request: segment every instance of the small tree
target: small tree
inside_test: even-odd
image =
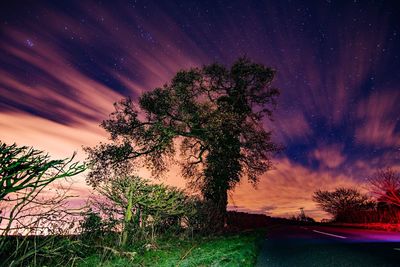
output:
[[[372,193],[377,196],[378,200],[387,204],[388,205],[393,205],[400,208],[400,173],[396,172],[390,168],[386,168],[388,169],[380,170],[375,173],[372,177],[368,178],[369,183]]]
[[[360,193],[357,189],[353,188],[345,188],[341,187],[331,192],[319,190],[314,192],[313,199],[323,210],[333,215],[336,221],[350,221],[354,218],[351,217],[357,212],[372,209],[375,207],[375,202],[370,199],[367,195]]]
[[[122,232],[119,245],[124,246],[126,245],[130,234],[139,234],[150,225],[152,241],[153,240],[158,227],[169,227],[171,222],[179,223],[179,219],[190,214],[191,208],[188,196],[182,191],[174,187],[158,184],[150,184],[148,180],[119,171],[117,176],[105,180],[94,188],[114,207],[111,208],[101,200],[98,206],[104,206],[100,209],[104,209],[106,215],[111,216],[115,213],[122,218]]]

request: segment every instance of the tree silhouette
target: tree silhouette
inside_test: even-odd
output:
[[[333,215],[336,221],[352,221],[352,216],[355,212],[372,209],[375,207],[375,202],[371,200],[368,196],[361,193],[355,188],[345,188],[341,187],[336,189],[332,192],[319,190],[314,192],[313,199],[323,210]]]
[[[115,104],[115,111],[101,125],[111,136],[112,143],[102,143],[94,148],[87,148],[92,165],[92,170],[88,177],[88,182],[94,186],[108,175],[108,166],[116,166],[129,159],[136,159],[152,170],[153,176],[158,176],[166,171],[169,159],[175,156],[175,144],[180,143],[182,175],[189,180],[189,186],[200,189],[205,200],[213,204],[213,208],[209,213],[211,225],[217,229],[223,227],[227,201],[227,191],[233,188],[243,177],[247,177],[251,182],[256,183],[259,175],[271,168],[271,154],[279,150],[278,146],[271,141],[271,133],[263,128],[262,120],[265,116],[270,117],[279,91],[271,85],[276,71],[243,58],[235,62],[230,69],[218,64],[214,64],[202,67],[179,71],[169,84],[145,93],[141,96],[137,106],[129,97]]]
[[[400,208],[400,174],[389,168],[381,170],[375,173],[372,177],[368,178],[372,193],[375,194],[380,202],[383,202],[389,205],[393,205]]]

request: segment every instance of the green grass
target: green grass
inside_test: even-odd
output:
[[[212,237],[198,237],[193,239],[165,238],[158,240],[155,248],[139,253],[132,259],[116,257],[106,260],[101,260],[101,254],[93,255],[84,259],[78,266],[82,267],[97,266],[109,267],[114,266],[185,266],[254,266],[256,260],[258,249],[257,242],[262,233],[251,232]],[[132,248],[131,251],[137,251],[137,248]]]

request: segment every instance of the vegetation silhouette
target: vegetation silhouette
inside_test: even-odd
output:
[[[371,189],[372,193],[377,196],[379,201],[398,208],[400,208],[400,174],[396,172],[390,168],[386,168],[388,169],[383,169],[378,171],[372,176],[368,179]]]
[[[76,175],[82,172],[86,169],[85,165],[81,164],[77,162],[73,163],[73,161],[75,154],[70,158],[59,160],[51,160],[49,155],[39,150],[25,146],[20,147],[15,144],[9,145],[0,141],[0,200],[4,200],[7,195],[27,189],[34,191],[44,187],[56,180]]]
[[[75,227],[74,221],[69,217],[73,216],[72,211],[68,206],[68,201],[71,197],[68,193],[68,187],[59,187],[52,192],[48,186],[56,181],[64,181],[68,178],[81,173],[86,169],[86,165],[78,162],[73,162],[75,154],[69,158],[58,160],[52,160],[49,155],[40,150],[25,146],[9,145],[0,141],[0,266],[17,266],[40,265],[45,258],[57,257],[60,249],[66,249],[69,244],[59,242],[59,237]]]
[[[340,187],[332,191],[327,191],[319,190],[314,192],[313,199],[319,206],[323,210],[333,215],[335,221],[344,222],[352,222],[352,215],[357,212],[369,210],[373,210],[375,207],[375,202],[368,196],[360,192],[355,188],[348,188]]]
[[[378,217],[377,221],[381,222],[394,223],[400,223],[400,174],[391,168],[387,168],[379,170],[373,175],[367,179],[371,193],[376,197],[377,203],[377,209]]]

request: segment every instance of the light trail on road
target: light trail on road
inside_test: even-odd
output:
[[[342,236],[329,233],[319,231],[315,230],[311,230],[314,232],[330,236],[339,238],[343,239],[347,239],[347,237]]]

